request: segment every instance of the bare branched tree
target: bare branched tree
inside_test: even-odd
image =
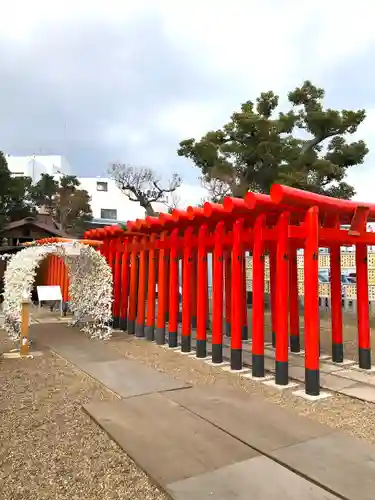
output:
[[[206,189],[208,193],[209,200],[215,203],[222,203],[223,199],[227,196],[231,196],[233,193],[233,189],[230,183],[220,179],[216,178],[208,178],[202,177],[201,179],[202,187]]]
[[[134,167],[127,164],[116,164],[110,165],[109,172],[110,177],[115,180],[117,186],[128,196],[131,201],[139,202],[141,206],[145,209],[147,215],[153,216],[157,215],[151,204],[157,202],[166,204],[168,193],[173,193],[181,184],[181,178],[175,172],[165,188],[160,185],[161,181],[153,169],[146,167]]]
[[[172,213],[174,209],[178,209],[180,207],[181,203],[181,197],[175,192],[174,191],[165,203],[168,209],[168,213]]]

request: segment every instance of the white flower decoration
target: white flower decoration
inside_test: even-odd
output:
[[[22,300],[26,297],[30,297],[38,266],[47,255],[53,254],[63,258],[68,270],[70,285],[69,284],[70,307],[74,314],[71,326],[80,326],[82,331],[87,332],[91,338],[107,339],[111,337],[112,301],[113,282],[111,270],[103,256],[92,247],[77,242],[67,243],[63,242],[37,246],[30,246],[11,256],[4,275],[4,298],[5,328],[11,338],[17,341],[20,337]],[[76,249],[74,253],[70,252],[72,248]]]

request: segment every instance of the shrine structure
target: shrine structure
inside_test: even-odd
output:
[[[332,318],[332,361],[343,363],[342,293],[340,261],[340,247],[356,245],[356,270],[359,368],[371,370],[367,253],[367,246],[375,246],[375,233],[367,231],[367,223],[375,220],[375,205],[337,199],[274,184],[269,195],[247,193],[244,199],[226,197],[223,204],[207,203],[201,208],[189,207],[186,211],[176,210],[171,213],[127,222],[127,231],[115,225],[85,232],[85,238],[102,241],[99,251],[105,256],[113,272],[113,326],[151,341],[188,352],[194,348],[198,358],[206,358],[209,343],[213,364],[223,363],[225,336],[229,337],[231,370],[241,370],[243,366],[243,349],[251,349],[252,377],[262,379],[265,375],[265,255],[269,258],[272,334],[272,342],[275,349],[275,384],[283,386],[289,383],[288,364],[289,351],[300,352],[303,343],[305,354],[305,392],[316,397],[320,392],[319,360],[320,356],[319,326],[318,265],[319,248],[328,247],[330,254],[331,312]],[[297,272],[297,252],[303,248],[304,262],[304,328],[300,338],[300,315]],[[250,252],[252,256],[252,312],[249,326],[246,290],[245,255]],[[212,254],[212,296],[211,300],[212,326],[209,332],[208,254]],[[182,282],[182,300],[180,305],[179,286]],[[252,343],[243,343],[250,337]]]

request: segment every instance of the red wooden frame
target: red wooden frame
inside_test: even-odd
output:
[[[116,225],[86,232],[85,238],[101,242],[99,247],[114,272],[114,326],[164,345],[167,322],[169,346],[175,348],[180,344],[182,352],[190,352],[195,343],[197,357],[206,357],[209,348],[207,332],[208,314],[207,256],[212,253],[213,263],[212,326],[212,363],[223,363],[224,331],[230,338],[230,361],[232,370],[241,370],[243,366],[243,351],[248,329],[246,297],[244,252],[253,254],[251,334],[252,375],[260,379],[265,376],[264,360],[265,340],[272,332],[272,342],[275,348],[275,382],[279,385],[289,384],[288,365],[289,352],[300,352],[302,345],[305,350],[305,390],[308,395],[318,395],[320,390],[319,369],[320,342],[319,335],[318,256],[320,247],[329,247],[331,256],[330,271],[332,318],[332,360],[338,363],[343,362],[343,340],[341,291],[340,246],[356,245],[358,337],[359,364],[362,369],[371,369],[367,265],[367,245],[375,246],[375,234],[366,230],[367,222],[375,221],[375,205],[331,198],[280,185],[273,185],[270,195],[247,193],[244,199],[226,197],[223,204],[205,203],[203,208],[190,207],[186,210],[175,210],[171,213],[128,222],[126,231]],[[297,249],[304,249],[304,331],[300,333],[297,256]],[[271,331],[265,331],[265,256],[269,255]],[[180,315],[179,281],[180,271],[182,287],[182,310]],[[57,276],[50,271],[47,279]]]

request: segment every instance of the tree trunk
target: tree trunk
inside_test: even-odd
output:
[[[140,203],[141,205],[145,210],[148,216],[153,216],[153,217],[157,215],[150,202],[146,201],[144,203]]]

